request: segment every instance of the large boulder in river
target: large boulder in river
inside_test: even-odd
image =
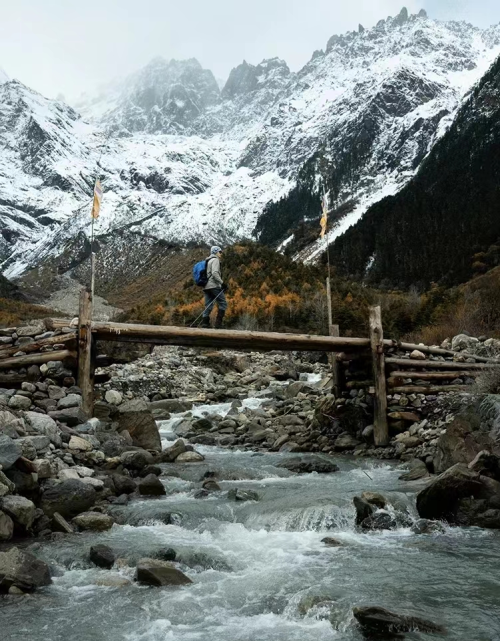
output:
[[[30,529],[35,518],[35,506],[32,501],[22,496],[11,495],[0,498],[0,509],[11,517],[15,523],[21,526],[25,529]]]
[[[339,471],[338,466],[334,463],[326,458],[319,456],[312,457],[300,457],[287,459],[276,466],[296,473],[305,474],[315,472],[320,474],[333,473]]]
[[[152,413],[147,403],[141,399],[135,399],[119,406],[117,419],[118,423],[118,432],[127,431],[133,439],[134,445],[149,450],[161,452],[161,440],[158,428]]]
[[[135,580],[139,582],[154,586],[169,586],[190,584],[193,581],[170,563],[155,559],[145,558],[138,561],[136,572]]]
[[[402,633],[416,631],[426,633],[431,633],[446,634],[446,629],[442,626],[421,618],[412,616],[398,614],[380,607],[357,607],[353,608],[353,614],[366,635],[388,635],[381,638],[386,638],[392,635],[399,635]]]
[[[12,538],[14,530],[14,524],[10,516],[6,514],[0,510],[0,542],[9,540]]]
[[[360,525],[366,519],[372,516],[373,512],[375,511],[373,506],[366,500],[360,497],[356,496],[353,499],[354,506],[356,510],[356,525]]]
[[[115,553],[113,551],[109,546],[101,544],[96,545],[91,547],[89,557],[91,562],[92,562],[99,567],[109,569],[113,566],[116,559]]]
[[[31,591],[37,588],[51,584],[51,579],[48,565],[31,554],[12,546],[7,552],[0,552],[0,592],[7,592],[13,586],[18,588],[23,591]]]
[[[469,469],[466,465],[458,463],[441,474],[417,495],[417,509],[420,516],[429,519],[443,519],[453,523],[457,522],[457,515],[461,508],[461,502],[466,499],[486,500],[495,497],[497,486],[500,490],[500,484]],[[500,491],[497,499],[500,501]],[[491,506],[485,504],[485,509]]]
[[[58,483],[54,483],[45,487],[42,497],[41,506],[45,514],[52,517],[56,511],[66,518],[70,518],[86,511],[93,506],[96,500],[96,490],[90,485],[80,480],[75,479],[71,479]]]
[[[470,411],[457,417],[447,426],[446,433],[439,438],[434,459],[434,468],[438,475],[457,463],[469,464],[481,451],[487,450],[500,454],[500,449],[492,440],[489,434],[480,430],[480,419],[478,413]]]
[[[129,469],[139,471],[143,470],[147,466],[152,464],[154,460],[151,453],[143,449],[138,449],[124,452],[120,455],[120,460],[123,466]]]
[[[186,451],[186,444],[182,439],[178,439],[173,445],[167,448],[161,453],[161,462],[167,463],[174,462],[178,456]]]
[[[113,518],[108,515],[98,512],[89,511],[80,514],[73,519],[72,522],[79,530],[88,531],[105,531],[111,529],[114,523]]]
[[[166,493],[165,487],[157,476],[153,474],[149,474],[138,483],[138,489],[140,494],[144,496],[156,496],[165,495]]]

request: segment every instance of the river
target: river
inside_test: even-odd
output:
[[[414,535],[407,526],[393,531],[362,533],[355,530],[352,497],[366,490],[382,492],[394,505],[415,517],[415,496],[423,482],[406,483],[397,479],[402,470],[391,464],[338,457],[339,473],[295,475],[275,465],[292,454],[262,454],[196,446],[207,457],[203,463],[179,465],[179,477],[161,477],[167,492],[165,497],[133,501],[121,509],[127,516],[129,525],[116,525],[108,532],[98,534],[86,533],[52,542],[35,544],[36,554],[51,564],[55,576],[53,585],[25,597],[6,597],[2,604],[2,639],[45,641],[294,641],[362,640],[352,616],[352,606],[370,604],[421,616],[445,625],[453,641],[498,641],[500,637],[500,533],[477,529],[447,528],[444,534]],[[181,588],[152,588],[133,584],[134,562],[168,548],[175,548],[182,569],[194,582]],[[89,547],[96,542],[109,544],[130,566],[120,561],[112,571],[93,568],[88,560]],[[223,491],[201,500],[193,497],[206,470],[217,471]],[[235,503],[226,498],[227,489],[254,489],[261,496],[258,502]],[[332,603],[305,612],[301,606],[308,595],[328,598]],[[175,419],[161,423],[162,438],[167,442],[174,438]],[[343,546],[329,548],[321,540],[326,536],[334,536]],[[408,634],[406,639],[432,639],[432,635]]]

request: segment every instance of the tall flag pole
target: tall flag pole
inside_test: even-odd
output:
[[[103,192],[99,178],[96,178],[94,189],[93,204],[91,214],[91,300],[93,305],[94,299],[95,275],[95,266],[94,241],[94,222],[99,216]]]

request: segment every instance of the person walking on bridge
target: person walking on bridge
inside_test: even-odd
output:
[[[221,267],[222,249],[217,246],[213,246],[209,256],[206,261],[207,282],[204,288],[205,302],[205,310],[203,314],[202,327],[210,328],[210,314],[215,304],[217,304],[217,314],[215,324],[215,328],[221,328],[228,305],[225,295],[227,288],[222,278]]]

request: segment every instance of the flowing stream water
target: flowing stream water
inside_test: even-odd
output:
[[[295,475],[275,465],[292,454],[264,454],[195,446],[207,457],[203,463],[178,466],[179,477],[161,477],[168,494],[164,497],[132,501],[121,509],[127,516],[128,525],[115,525],[109,532],[83,534],[48,543],[35,544],[35,554],[49,562],[56,576],[52,585],[30,596],[5,598],[1,606],[1,639],[46,641],[318,641],[363,639],[351,615],[355,605],[378,605],[401,612],[423,616],[446,626],[453,641],[500,641],[500,533],[472,528],[447,528],[444,534],[414,535],[408,527],[392,531],[363,533],[355,530],[352,497],[366,490],[382,492],[396,507],[415,517],[415,496],[423,482],[407,483],[397,480],[402,471],[391,464],[338,457],[339,473]],[[134,565],[140,557],[151,557],[168,548],[175,548],[181,568],[193,581],[192,585],[174,588],[149,588],[133,583]],[[121,559],[112,570],[99,570],[88,561],[89,547],[98,542],[110,545]],[[202,500],[193,497],[205,471],[217,471],[223,491]],[[260,501],[236,503],[226,499],[227,489],[252,489],[260,494]],[[329,598],[329,608],[319,605],[305,614],[301,604],[308,595]],[[175,438],[176,417],[159,425],[165,443]],[[332,535],[344,544],[340,547],[327,548],[321,540]],[[432,639],[431,635],[410,633],[407,639]],[[210,411],[227,412],[229,406],[209,407]],[[257,406],[260,401],[249,399],[246,406]],[[199,416],[208,408],[197,408]]]

